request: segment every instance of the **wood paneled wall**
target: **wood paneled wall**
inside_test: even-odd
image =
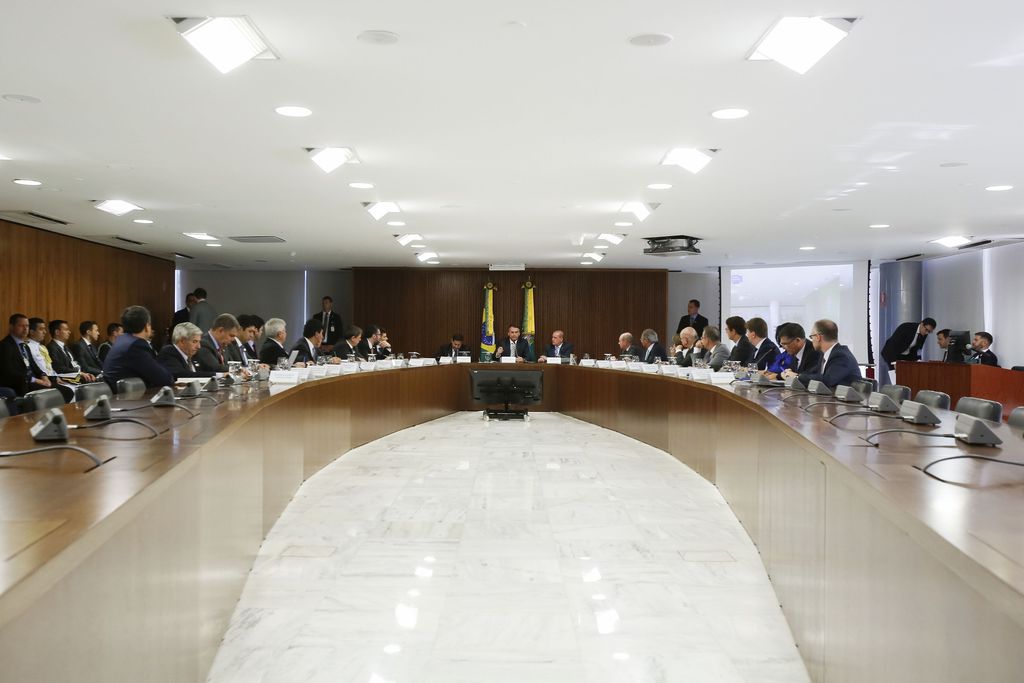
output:
[[[122,309],[131,304],[145,305],[153,315],[154,328],[160,338],[173,313],[174,279],[174,262],[95,243],[64,235],[0,220],[0,312],[3,323],[0,337],[6,334],[6,319],[13,313],[18,312],[47,319],[67,319],[73,330],[72,340],[78,338],[77,325],[84,320],[97,320],[103,336],[107,323],[120,320]]]
[[[578,356],[618,352],[617,339],[620,332],[629,331],[637,337],[644,328],[654,328],[664,340],[667,307],[667,270],[531,270],[524,272],[493,272],[477,269],[356,268],[353,272],[353,312],[356,325],[377,324],[387,329],[396,351],[416,351],[431,355],[456,332],[463,332],[475,359],[479,348],[484,285],[490,280],[499,288],[494,297],[495,330],[497,339],[504,338],[508,324],[521,324],[523,305],[522,285],[529,277],[535,285],[536,348],[539,354],[549,341],[553,329],[564,329],[568,341],[574,344]]]

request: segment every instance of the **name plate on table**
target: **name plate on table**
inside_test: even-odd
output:
[[[597,368],[606,369],[611,369],[612,365],[612,361],[608,360],[599,360],[595,362]]]
[[[659,370],[661,366],[654,364],[643,364],[640,369],[642,373],[647,374],[658,374]]]
[[[457,357],[457,363],[461,364],[470,363],[471,363],[472,359],[470,356],[461,356]]]
[[[598,362],[594,359],[583,359],[578,363],[582,367],[597,367],[596,363]]]
[[[500,359],[501,364],[502,363],[515,363],[517,359],[516,357],[504,356],[503,355]]]
[[[634,372],[643,372],[643,367],[648,364],[636,362],[627,362],[627,370]]]
[[[453,363],[452,358],[448,356],[442,356],[438,361],[440,366],[441,365],[448,365]]]
[[[327,370],[326,366],[315,366],[308,369],[309,373],[309,378],[322,378],[327,376]]]
[[[545,357],[547,363],[565,364],[569,362],[569,358],[566,357],[554,356]]]
[[[693,368],[690,373],[690,378],[695,381],[710,382],[713,371],[707,369]]]
[[[372,371],[376,370],[377,362],[375,361],[360,361],[359,364],[359,371]]]
[[[392,359],[391,362],[393,368],[398,369],[404,368],[406,365],[405,359]]]
[[[353,374],[359,372],[359,364],[355,362],[344,362],[340,365],[343,374]]]
[[[661,374],[667,376],[678,377],[680,368],[679,366],[672,364],[663,364],[661,367]]]
[[[711,382],[715,384],[730,384],[735,378],[733,372],[713,372],[710,377]]]
[[[271,370],[269,380],[273,384],[297,384],[299,381],[298,373],[295,371],[291,371]]]
[[[326,376],[339,376],[342,372],[342,364],[331,364],[324,366],[326,371]]]
[[[628,364],[624,361],[618,360],[610,361],[610,365],[611,369],[622,370],[628,370]]]
[[[410,358],[409,361],[409,367],[415,368],[416,367],[423,367],[425,359],[423,358]]]

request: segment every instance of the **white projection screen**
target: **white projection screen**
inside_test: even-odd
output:
[[[783,322],[796,322],[802,325],[809,335],[813,322],[819,319],[833,319],[838,325],[840,342],[848,346],[861,365],[868,362],[868,281],[868,262],[840,264],[786,266],[722,267],[721,275],[722,322],[733,314],[744,318],[761,317],[768,322],[769,337],[774,337],[774,329]]]

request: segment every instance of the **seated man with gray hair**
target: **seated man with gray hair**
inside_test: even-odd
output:
[[[215,375],[213,371],[200,370],[193,359],[200,347],[201,343],[202,332],[199,327],[189,322],[184,322],[175,326],[172,332],[172,343],[165,345],[158,354],[158,362],[172,374],[176,380],[185,377],[210,377]]]
[[[729,360],[730,351],[721,343],[721,336],[718,326],[709,325],[704,328],[700,343],[703,350],[699,358],[707,362],[709,368],[716,372],[721,370],[725,362]]]
[[[634,336],[629,332],[625,332],[619,335],[618,344],[620,350],[619,357],[634,356],[638,358],[641,356],[642,352],[640,348],[634,344]]]
[[[692,327],[685,327],[680,333],[680,349],[675,355],[675,359],[677,364],[684,367],[691,367],[695,358],[699,355],[699,349],[695,348],[698,337],[696,330]]]
[[[648,364],[653,364],[656,360],[667,361],[667,354],[665,349],[658,341],[658,334],[652,329],[648,328],[643,331],[640,338],[642,349],[641,361]]]

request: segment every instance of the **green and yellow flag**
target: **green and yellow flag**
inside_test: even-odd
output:
[[[480,349],[480,362],[489,362],[496,350],[494,328],[493,295],[497,288],[489,281],[484,288],[484,299],[482,317],[481,344]]]
[[[522,325],[521,332],[528,342],[531,354],[535,359],[536,355],[534,349],[534,338],[536,333],[535,324],[534,291],[536,286],[529,280],[523,285],[524,295],[524,299]]]

